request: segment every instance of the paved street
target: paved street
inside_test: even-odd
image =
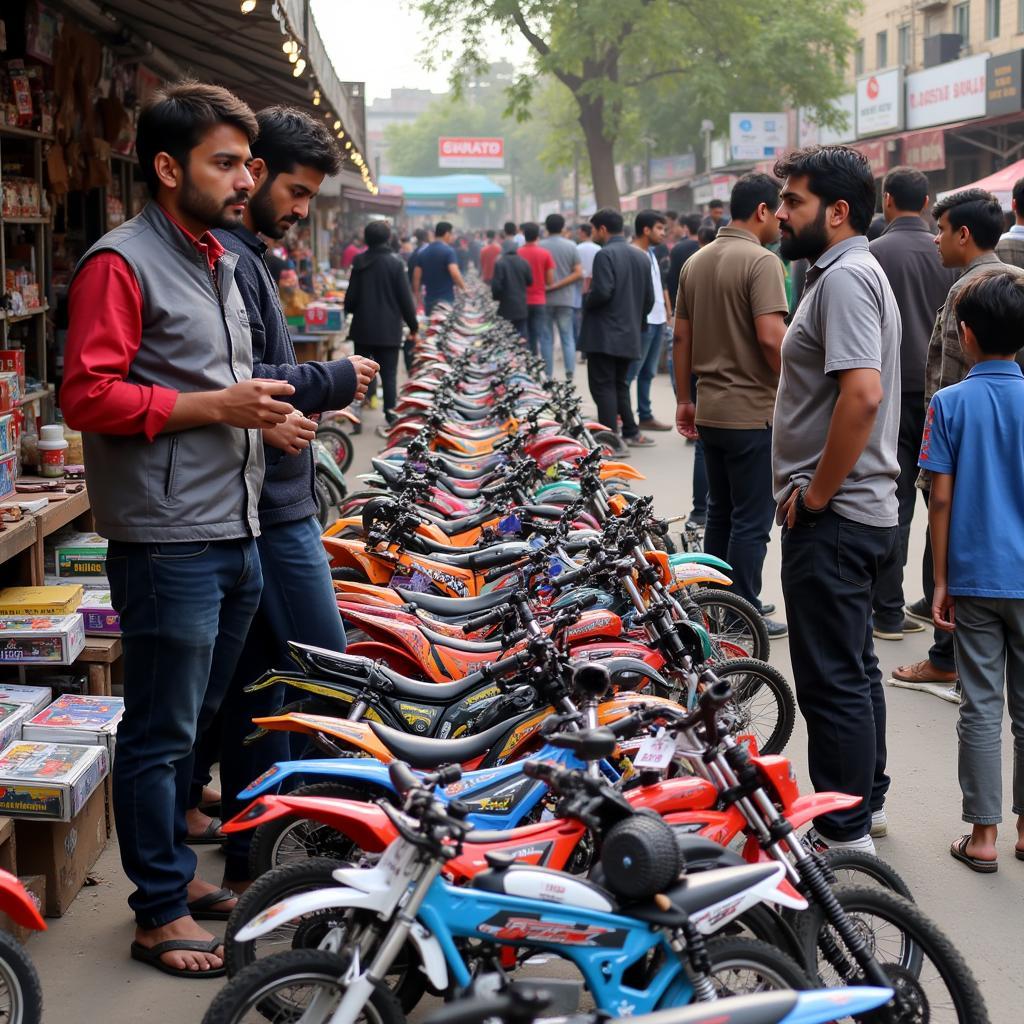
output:
[[[921,907],[951,935],[981,982],[993,1023],[1010,1024],[1020,1020],[1021,979],[1024,975],[1024,944],[1021,940],[1024,863],[1013,860],[1011,832],[1000,840],[1001,868],[994,876],[979,876],[956,864],[947,853],[950,840],[962,831],[956,775],[955,706],[927,695],[889,688],[889,765],[893,783],[887,806],[891,836],[879,841],[879,853],[905,877]],[[142,1019],[196,1024],[221,982],[180,982],[128,960],[131,926],[125,900],[128,888],[121,874],[116,848],[113,842],[96,867],[97,886],[85,889],[64,919],[50,922],[50,932],[33,939],[28,948],[43,978],[47,1021],[101,1021],[105,1024],[133,1024]],[[692,449],[674,434],[657,434],[658,447],[636,452],[632,463],[649,476],[645,488],[656,496],[656,509],[669,516],[689,510]],[[930,634],[917,634],[897,643],[878,642],[883,672],[926,655]],[[380,413],[367,414],[367,431],[358,439],[354,473],[362,470],[380,443],[371,430],[381,419]],[[775,537],[769,552],[764,599],[783,607],[779,583],[779,546]],[[914,527],[908,597],[920,597],[916,581],[925,529],[922,505]],[[672,395],[666,377],[657,380],[653,411],[662,420],[672,420]],[[804,733],[799,725],[789,747],[804,786]],[[201,869],[208,879],[218,880],[221,864],[217,853],[207,850],[201,854]],[[786,641],[775,642],[771,660],[787,676],[791,675]],[[1007,730],[1004,787],[1008,793],[1010,773],[1009,742]]]

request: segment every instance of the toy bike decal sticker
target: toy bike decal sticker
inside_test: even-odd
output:
[[[479,932],[505,942],[515,942],[621,948],[627,937],[626,931],[582,924],[542,920],[539,915],[502,911],[476,927]]]

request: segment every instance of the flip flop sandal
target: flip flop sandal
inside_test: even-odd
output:
[[[219,978],[226,975],[226,967],[214,968],[204,971],[197,971],[175,968],[160,959],[161,955],[169,952],[184,951],[216,954],[218,949],[223,947],[223,939],[213,938],[209,940],[191,940],[179,939],[164,941],[149,948],[136,941],[131,944],[131,958],[155,968],[162,972],[175,977],[194,979]]]
[[[966,854],[966,848],[971,839],[971,835],[963,835],[953,842],[950,848],[950,853],[953,858],[964,864],[977,873],[995,873],[998,869],[998,861],[979,859]]]
[[[1021,861],[1024,861],[1024,850],[1018,849],[1020,848],[1015,848],[1015,858]]]
[[[222,810],[222,801],[218,800],[211,802],[200,802],[197,807],[200,812],[212,818],[217,818],[221,816]]]
[[[238,894],[226,888],[222,888],[196,899],[187,904],[188,909],[194,920],[227,921],[231,915],[231,910],[217,910],[211,909],[218,904],[230,900],[237,900]]]
[[[191,845],[205,845],[222,844],[227,838],[225,834],[220,831],[222,824],[221,819],[213,818],[202,834],[194,835],[188,835],[185,840],[186,844]]]

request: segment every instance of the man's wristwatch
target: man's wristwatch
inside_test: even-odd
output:
[[[809,485],[805,485],[799,489],[796,502],[796,521],[804,525],[815,525],[819,520],[829,509],[829,504],[819,509],[810,508],[805,502],[805,496]]]

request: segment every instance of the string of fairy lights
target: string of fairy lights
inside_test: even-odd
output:
[[[341,119],[325,105],[321,90],[317,87],[313,89],[312,102],[315,107],[325,106],[323,113],[325,120],[332,123],[332,127],[344,149],[343,156],[359,170],[364,186],[373,195],[379,194],[379,188],[373,180],[366,160],[355,146],[343,127]],[[301,78],[306,71],[308,64],[298,41],[289,35],[281,46],[284,55],[292,67],[291,73],[294,78]],[[258,0],[241,0],[240,11],[244,16],[253,13],[258,5]]]

